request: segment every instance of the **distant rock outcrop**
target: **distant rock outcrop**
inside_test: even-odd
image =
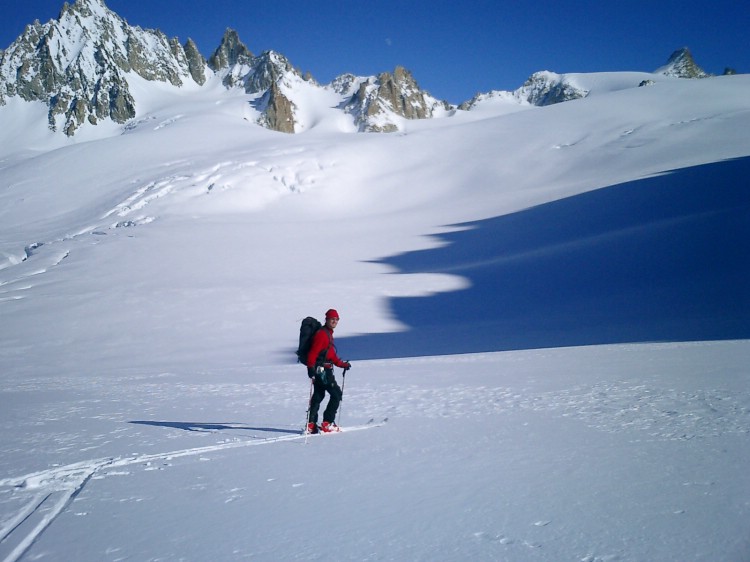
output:
[[[480,104],[492,99],[501,99],[510,103],[516,103],[524,105],[545,106],[586,97],[589,92],[573,83],[570,77],[547,71],[541,71],[531,75],[521,87],[514,91],[494,91],[487,93],[480,93],[470,100],[461,104],[457,109],[470,111]]]
[[[713,75],[707,73],[697,65],[690,51],[686,46],[672,53],[668,60],[666,65],[656,70],[655,73],[674,77],[691,79],[702,78],[706,78]]]
[[[526,81],[522,87],[514,92],[517,98],[532,105],[541,106],[545,106],[586,97],[589,92],[577,86],[564,76],[547,71],[543,71],[535,73]]]
[[[446,102],[438,100],[421,90],[410,72],[402,67],[397,67],[393,73],[382,73],[376,77],[371,77],[358,81],[359,86],[344,106],[345,111],[354,116],[355,123],[360,131],[377,132],[390,132],[399,130],[397,119],[424,119],[433,117],[436,112],[450,110],[451,106]],[[357,80],[350,75],[338,78],[332,87],[340,91],[350,89]]]

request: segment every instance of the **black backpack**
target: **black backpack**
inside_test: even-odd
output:
[[[307,358],[312,342],[313,336],[318,330],[322,328],[322,324],[316,319],[312,317],[306,317],[302,322],[300,328],[299,343],[296,353],[299,363],[307,364]]]

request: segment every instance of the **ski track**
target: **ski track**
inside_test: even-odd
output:
[[[133,435],[132,427],[122,425],[130,411],[141,411],[145,419],[162,419],[151,423],[174,429],[166,438],[179,438],[186,430],[223,436],[220,442],[205,446],[129,456],[103,456],[14,477],[0,479],[0,493],[4,493],[8,508],[0,524],[0,561],[15,562],[22,558],[51,524],[65,511],[90,481],[131,473],[126,468],[135,465],[146,471],[162,469],[172,459],[191,456],[203,461],[209,453],[282,442],[317,439],[300,433],[269,437],[223,438],[227,430],[265,430],[244,424],[189,423],[178,418],[152,418],[172,408],[175,401],[216,400],[227,413],[246,411],[250,405],[258,411],[281,408],[292,410],[298,406],[300,382],[284,381],[245,383],[211,381],[210,373],[200,371],[187,377],[168,372],[146,373],[123,373],[108,377],[105,384],[119,387],[123,394],[116,400],[101,400],[97,386],[89,377],[24,374],[8,382],[5,394],[36,392],[43,394],[67,391],[75,398],[74,402],[59,401],[45,409],[45,417],[31,419],[19,418],[5,429],[13,435],[16,425],[38,424],[40,431],[30,431],[4,451],[7,455],[22,454],[32,459],[35,452],[55,450],[59,459],[73,460],[77,454],[98,449],[118,453]],[[718,388],[673,388],[661,386],[652,379],[619,373],[618,377],[551,390],[533,380],[519,379],[519,384],[474,384],[469,380],[436,379],[435,386],[400,384],[383,393],[382,384],[359,379],[356,392],[347,397],[345,410],[358,412],[360,416],[434,420],[449,417],[491,419],[520,412],[533,412],[582,424],[594,430],[610,433],[628,433],[632,442],[659,442],[706,439],[723,435],[747,435],[750,431],[750,392]],[[493,532],[476,530],[475,539],[504,545],[522,542]],[[393,367],[408,365],[418,373],[421,369],[430,370],[430,359],[393,361]],[[91,432],[69,432],[67,424],[83,419],[96,420]],[[482,356],[450,359],[461,368]],[[377,425],[348,426],[344,433]],[[534,527],[546,527],[546,519],[540,518]],[[143,447],[159,445],[138,440]]]
[[[361,385],[355,396],[347,400],[347,407],[366,415],[373,409],[393,417],[444,418],[447,411],[462,416],[491,416],[523,410],[551,414],[556,417],[576,420],[595,430],[607,432],[631,432],[635,441],[661,441],[697,439],[730,434],[747,434],[750,430],[750,394],[717,389],[684,391],[656,387],[637,380],[630,380],[574,386],[563,390],[540,392],[519,388],[459,385],[435,388],[405,385],[384,394],[381,388],[368,384]],[[110,457],[91,459],[0,481],[0,489],[9,488],[32,497],[0,529],[0,539],[5,551],[10,544],[12,548],[2,559],[6,562],[16,562],[68,506],[89,481],[123,473],[121,468],[141,464],[145,470],[156,470],[153,465],[181,457],[203,457],[208,453],[288,441],[316,439],[299,433],[284,436],[225,441],[206,446],[122,458]],[[215,397],[226,397],[240,407],[250,395],[267,404],[285,403],[299,384],[222,384],[154,383],[151,377],[150,382],[129,380],[136,392],[131,396],[148,396],[150,401],[167,392],[185,397],[211,394]],[[79,380],[63,378],[45,381],[28,378],[19,390],[51,390],[60,385],[69,389],[83,383]],[[51,419],[62,420],[75,414],[71,409],[50,412]],[[215,433],[208,424],[196,424],[196,431]],[[375,427],[379,424],[346,427],[344,432]],[[483,539],[503,542],[505,537],[477,536]],[[103,439],[115,438],[112,434],[95,436]],[[99,443],[77,451],[93,449],[103,444]],[[80,435],[73,435],[73,441],[78,441]],[[222,429],[232,429],[231,423]]]
[[[132,465],[144,465],[145,470],[151,470],[152,463],[184,457],[199,456],[199,460],[205,460],[201,455],[213,452],[303,439],[304,443],[315,437],[301,432],[278,437],[237,441],[162,453],[139,455],[127,458],[103,458],[84,461],[20,476],[0,480],[0,487],[32,492],[34,496],[12,517],[0,527],[0,544],[13,548],[6,554],[1,554],[4,562],[17,562],[43,533],[80,493],[90,480],[130,473],[111,470]],[[378,427],[386,423],[387,418],[382,421],[350,426],[343,429],[341,434]]]

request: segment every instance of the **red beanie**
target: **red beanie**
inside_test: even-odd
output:
[[[339,319],[339,316],[338,312],[334,309],[329,309],[326,313],[325,317],[327,318],[325,319],[332,318]]]

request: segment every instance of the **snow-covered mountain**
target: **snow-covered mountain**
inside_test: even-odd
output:
[[[521,87],[514,91],[495,91],[477,94],[474,98],[460,105],[458,109],[469,110],[488,100],[504,100],[511,103],[526,104],[537,106],[544,106],[583,98],[592,93],[601,93],[621,89],[650,85],[662,80],[666,77],[689,79],[705,78],[710,76],[696,64],[688,48],[683,48],[674,52],[669,58],[667,64],[651,73],[625,72],[618,73],[619,80],[608,79],[603,82],[592,79],[596,74],[582,74],[578,73],[560,74],[548,71],[535,72]]]
[[[27,27],[21,36],[3,52],[0,62],[0,103],[5,103],[9,97],[17,96],[27,101],[41,101],[49,107],[48,120],[50,128],[72,135],[86,122],[94,126],[102,119],[110,119],[117,123],[123,123],[136,116],[136,101],[128,85],[128,75],[132,73],[146,80],[181,86],[187,81],[205,82],[205,61],[191,40],[182,46],[175,40],[169,40],[162,32],[132,27],[106,7],[102,0],[78,0],[74,5],[65,4],[57,20],[42,24],[37,21]]]
[[[436,100],[421,90],[409,72],[402,68],[374,77],[355,77],[356,89],[344,92],[339,88],[349,77],[338,78],[328,87],[321,87],[310,77],[303,77],[282,54],[270,51],[254,56],[232,29],[228,30],[213,55],[206,61],[190,38],[184,45],[160,32],[132,26],[108,8],[102,0],[78,0],[74,5],[65,5],[57,19],[44,24],[35,21],[2,55],[0,62],[0,105],[15,95],[26,101],[40,101],[48,106],[48,126],[71,136],[85,123],[95,125],[106,118],[122,125],[137,116],[140,108],[133,86],[136,77],[148,82],[184,86],[191,83],[202,87],[213,76],[229,89],[242,88],[247,94],[257,97],[254,104],[258,111],[257,122],[273,130],[291,133],[305,130],[309,125],[305,120],[310,102],[308,92],[312,90],[316,103],[331,104],[350,116],[354,126],[360,131],[390,131],[399,129],[398,120],[427,118],[448,107],[447,103]],[[335,93],[336,99],[326,93]]]
[[[104,0],[79,0],[74,4],[64,6],[58,18],[44,24],[35,21],[0,57],[0,107],[13,97],[46,105],[48,128],[72,136],[84,126],[95,126],[106,120],[122,125],[143,114],[142,87],[136,82],[145,81],[149,90],[164,84],[185,88],[198,87],[209,89],[218,80],[229,90],[243,89],[256,111],[253,122],[276,131],[295,133],[307,130],[319,121],[319,115],[333,108],[342,113],[340,128],[363,132],[390,132],[403,130],[405,120],[452,116],[457,108],[424,92],[409,71],[401,67],[375,76],[362,77],[342,75],[323,87],[310,76],[304,76],[280,53],[268,51],[256,56],[244,45],[235,31],[228,29],[214,53],[206,60],[190,38],[184,45],[156,30],[145,30],[129,24],[105,5]],[[514,92],[495,91],[481,94],[459,106],[460,110],[471,110],[487,99],[508,101],[513,104],[543,106],[585,97],[591,91],[576,81],[575,75],[561,75],[545,71],[534,74]],[[680,49],[655,74],[684,78],[700,78],[708,75],[696,65],[688,49]],[[653,83],[653,77],[646,75],[641,83]]]
[[[697,65],[690,51],[686,46],[675,51],[669,58],[666,65],[656,70],[656,72],[668,76],[672,76],[680,78],[695,79],[699,79],[711,76]]]

